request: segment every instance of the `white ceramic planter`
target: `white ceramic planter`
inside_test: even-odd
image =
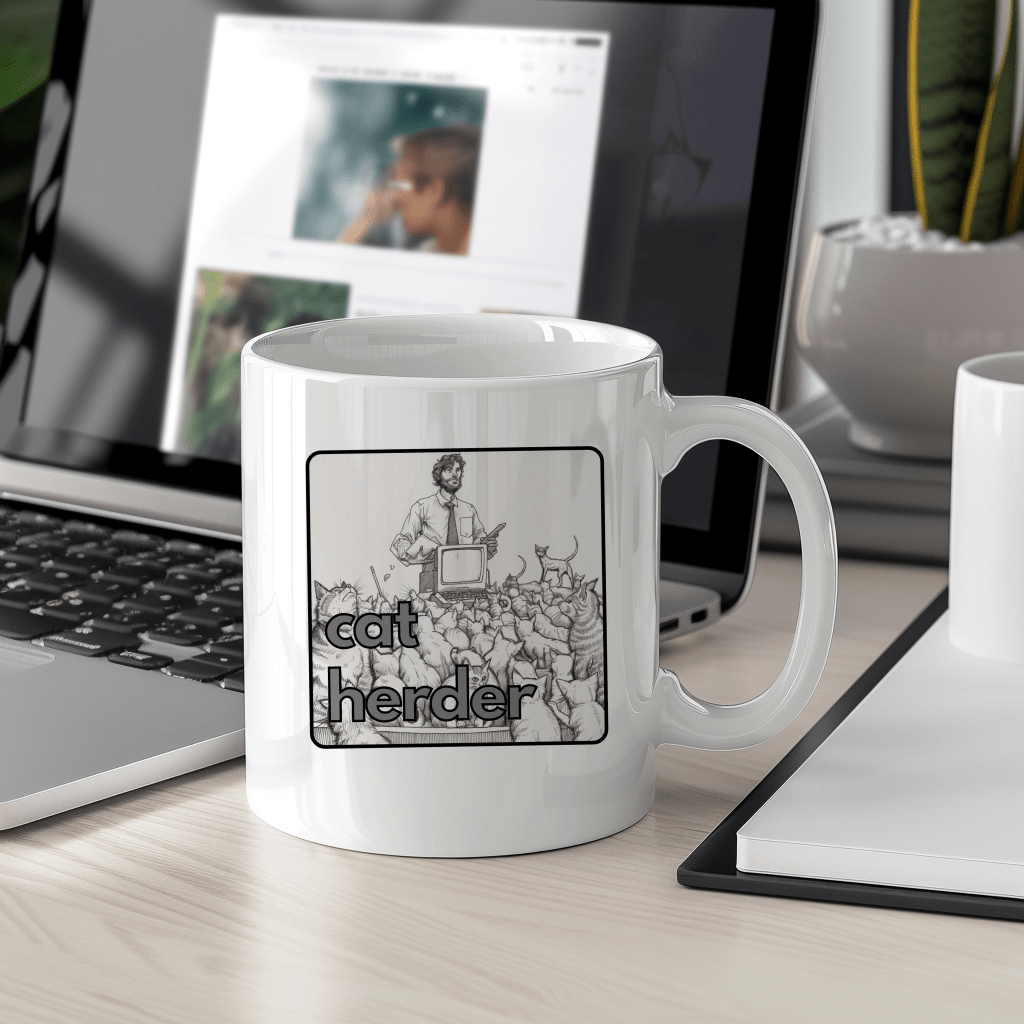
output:
[[[1024,250],[1006,246],[946,251],[887,249],[829,237],[845,224],[828,226],[813,236],[801,285],[797,313],[797,334],[801,352],[851,413],[850,442],[877,454],[949,460],[952,449],[953,403],[957,366],[972,357],[1024,348]]]

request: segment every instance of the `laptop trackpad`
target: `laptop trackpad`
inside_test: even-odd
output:
[[[55,657],[54,653],[26,644],[18,644],[0,639],[0,677],[9,675],[51,663]]]

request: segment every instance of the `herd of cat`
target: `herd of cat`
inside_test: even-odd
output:
[[[330,589],[315,581],[316,619],[311,636],[313,671],[313,731],[320,746],[378,745],[392,742],[374,724],[351,722],[350,701],[343,702],[343,722],[328,721],[327,669],[338,666],[344,686],[356,686],[367,694],[376,687],[454,686],[456,664],[468,667],[470,692],[481,686],[535,685],[535,695],[523,699],[518,720],[443,722],[432,719],[428,701],[419,701],[417,721],[390,723],[385,730],[432,730],[419,736],[402,735],[401,742],[445,742],[434,729],[508,729],[506,741],[522,744],[599,741],[605,733],[604,611],[596,580],[550,572],[541,557],[541,580],[526,583],[514,576],[468,600],[449,601],[435,595],[411,593],[400,599],[410,601],[418,618],[414,628],[418,646],[338,649],[326,641],[325,625],[337,613],[392,612],[391,602],[343,582]]]

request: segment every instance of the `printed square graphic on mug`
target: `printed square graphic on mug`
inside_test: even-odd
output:
[[[307,461],[307,513],[310,619],[310,726],[313,742],[321,748],[404,745],[596,743],[607,733],[603,457],[594,447],[315,452]]]

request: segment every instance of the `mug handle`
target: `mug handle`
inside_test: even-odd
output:
[[[838,566],[833,513],[821,473],[800,437],[772,412],[752,402],[726,396],[690,397],[678,400],[663,394],[663,403],[647,407],[652,415],[644,425],[661,477],[667,475],[691,447],[706,440],[733,440],[753,450],[775,469],[790,493],[797,514],[802,554],[801,594],[795,634],[787,661],[776,681],[762,694],[740,704],[728,706],[704,701],[687,692],[674,673],[659,667],[653,694],[640,716],[649,720],[649,732],[655,745],[670,743],[706,749],[736,749],[761,743],[779,733],[795,719],[808,702],[822,674],[830,648],[836,610]]]

